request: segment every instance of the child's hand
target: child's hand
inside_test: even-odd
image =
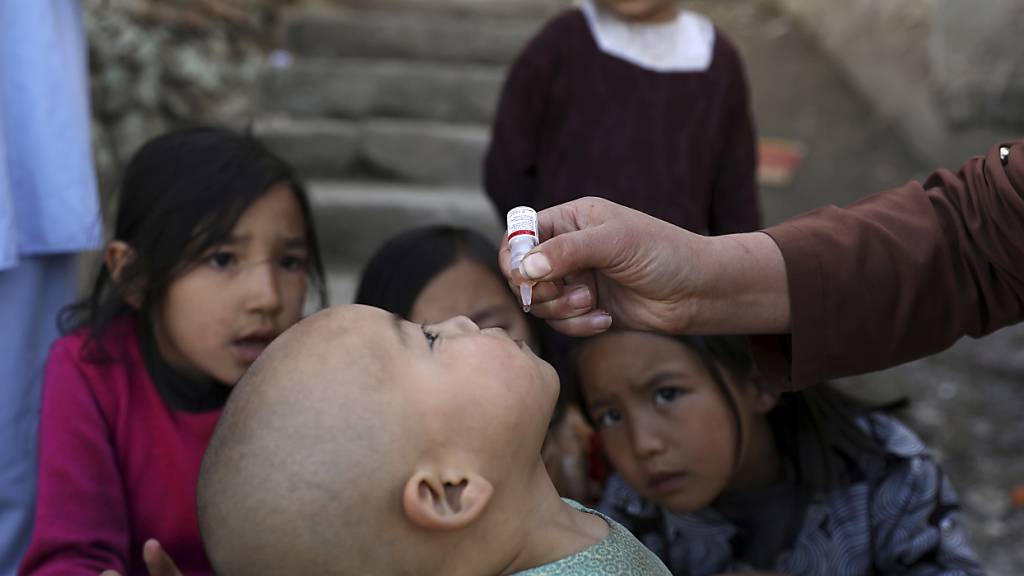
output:
[[[592,504],[600,494],[598,489],[588,477],[590,438],[594,433],[577,407],[573,405],[569,405],[559,422],[549,432],[542,451],[543,460],[554,485],[560,496],[570,498],[584,504]]]
[[[143,558],[150,576],[182,576],[180,572],[171,558],[163,549],[157,540],[150,539],[145,542],[143,552]]]
[[[143,558],[150,576],[183,576],[177,568],[175,564],[168,554],[164,551],[158,541],[154,539],[150,539],[145,542],[143,550]],[[98,576],[121,576],[120,573],[113,570],[106,570]]]

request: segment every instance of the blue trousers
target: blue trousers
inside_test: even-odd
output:
[[[35,504],[37,465],[37,434],[44,364],[51,344],[57,336],[56,320],[58,309],[74,299],[76,292],[76,257],[71,254],[22,258],[16,267],[0,271],[0,575],[14,575],[30,540]]]

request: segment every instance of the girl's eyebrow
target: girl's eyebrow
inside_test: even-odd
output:
[[[656,387],[668,381],[691,377],[690,373],[683,371],[666,370],[657,373],[643,380],[633,383],[631,387],[641,391],[646,391]]]
[[[298,237],[289,237],[284,239],[283,243],[286,248],[307,248],[308,244],[305,237],[300,236]]]
[[[306,248],[308,244],[305,236],[287,236],[277,241],[286,248]],[[231,234],[218,244],[229,245],[248,242],[250,235],[246,234],[239,235],[237,234]]]
[[[666,370],[656,373],[650,377],[642,380],[638,380],[630,383],[628,387],[635,391],[646,392],[668,381],[688,378],[693,375],[685,371],[677,370]],[[611,405],[612,400],[604,397],[599,396],[597,399],[586,404],[588,410],[592,412],[598,409],[607,407]]]

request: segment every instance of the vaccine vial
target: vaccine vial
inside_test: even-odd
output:
[[[507,237],[511,255],[511,264],[513,268],[517,269],[527,253],[539,243],[536,211],[530,207],[520,206],[512,209],[507,213]],[[532,301],[532,284],[522,283],[520,289],[521,303],[525,312],[529,312]]]

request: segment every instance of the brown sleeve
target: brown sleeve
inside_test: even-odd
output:
[[[882,369],[946,349],[963,335],[980,336],[1024,319],[1024,140],[1011,144],[1005,162],[997,145],[986,156],[970,159],[957,174],[940,169],[923,184],[915,182],[868,197],[846,208],[824,207],[765,230],[780,247],[786,263],[791,309],[791,334],[789,342],[779,342],[789,355],[789,387],[797,389],[828,379]]]

